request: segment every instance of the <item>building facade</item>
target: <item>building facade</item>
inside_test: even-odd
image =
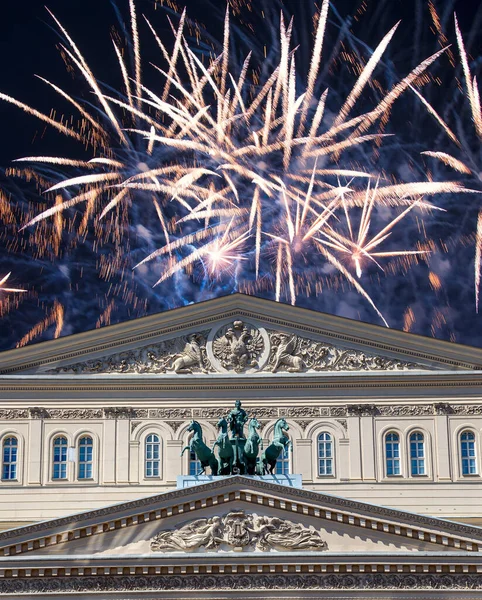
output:
[[[87,594],[70,562],[88,548],[82,578],[92,573],[93,566],[101,555],[114,561],[113,547],[123,556],[141,553],[147,561],[141,574],[160,578],[152,589],[162,596],[158,588],[174,582],[175,568],[167,564],[171,554],[151,552],[152,536],[162,523],[164,532],[181,525],[189,528],[188,511],[202,513],[206,529],[223,525],[221,552],[206,551],[207,542],[179,559],[186,566],[180,577],[202,573],[243,577],[267,575],[258,595],[265,595],[269,581],[279,579],[272,597],[345,597],[349,575],[361,595],[384,597],[391,573],[402,579],[395,587],[402,589],[413,574],[413,589],[424,590],[419,572],[434,576],[425,586],[430,598],[446,573],[444,595],[455,588],[478,595],[478,550],[482,548],[482,350],[426,338],[237,294],[133,321],[0,354],[0,581],[29,560],[59,581],[63,577],[73,585],[75,575],[78,594]],[[189,426],[194,419],[202,426],[205,441],[210,448],[219,436],[216,424],[239,399],[250,417],[256,417],[265,446],[272,438],[275,421],[285,418],[293,448],[280,457],[272,483],[238,477],[218,478],[193,488],[175,489],[178,475],[195,475],[200,469],[195,457],[188,451]],[[309,531],[319,531],[326,546],[304,548],[271,547],[253,536],[250,545],[235,547],[244,552],[241,563],[230,545],[231,529],[268,531],[277,518],[278,527],[309,544]],[[119,559],[111,573],[135,575],[139,590],[150,589],[127,558]],[[170,597],[180,597],[180,590],[208,597],[228,597],[227,591],[209,596],[200,583],[194,589],[179,582]],[[287,489],[283,482],[283,473],[302,475],[303,489]],[[98,592],[126,594],[108,582]],[[281,571],[274,555],[280,552],[287,561]],[[380,552],[392,552],[391,563],[382,562]],[[246,597],[255,597],[258,588],[246,587]],[[13,583],[5,583],[4,593],[15,593]],[[53,583],[44,586],[45,595],[54,594]],[[287,513],[304,516],[300,522],[287,518]],[[46,565],[55,558],[57,576]],[[225,503],[229,511],[221,514],[215,506]],[[107,566],[94,568],[104,578]],[[129,542],[121,539],[130,526]],[[250,502],[264,509],[254,513]],[[183,497],[182,511],[176,498]]]

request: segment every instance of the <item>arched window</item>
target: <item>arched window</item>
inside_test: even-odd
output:
[[[415,432],[410,435],[410,452],[411,476],[418,476],[426,474],[425,463],[425,450],[424,435],[420,432]]]
[[[385,437],[385,447],[386,469],[386,476],[395,476],[401,474],[400,463],[400,444],[399,435],[396,433],[388,433]]]
[[[460,436],[460,451],[461,459],[462,475],[472,475],[477,474],[476,454],[475,439],[475,434],[471,431],[463,431]]]
[[[17,480],[17,468],[18,446],[18,440],[14,437],[6,437],[3,442],[3,453],[2,480]]]
[[[277,460],[275,470],[275,474],[280,475],[286,475],[290,473],[290,463],[289,450],[288,446],[285,446],[283,451]]]
[[[333,452],[333,438],[328,432],[321,432],[318,437],[318,474],[321,476],[332,476],[334,471],[333,467],[334,465]]]
[[[89,436],[84,436],[79,440],[78,457],[78,479],[93,479],[93,439]]]
[[[145,440],[145,477],[159,477],[160,471],[160,440],[158,435],[154,434],[149,434]]]
[[[196,455],[195,453],[191,451],[189,455],[189,475],[192,476],[197,476],[202,469],[201,461],[197,460]]]
[[[60,436],[56,437],[53,443],[53,464],[52,479],[57,480],[63,479],[67,479],[67,453],[68,443],[66,437]]]

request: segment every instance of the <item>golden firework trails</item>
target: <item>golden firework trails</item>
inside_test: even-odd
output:
[[[417,81],[444,50],[429,57],[385,94],[369,111],[352,116],[399,24],[385,35],[360,73],[357,81],[334,117],[324,117],[329,91],[318,91],[329,8],[328,0],[322,1],[317,21],[312,55],[306,80],[301,82],[296,66],[296,50],[292,48],[293,23],[286,24],[281,16],[279,30],[279,53],[277,61],[256,62],[250,52],[241,65],[232,65],[229,9],[225,14],[222,50],[219,55],[203,53],[202,61],[186,37],[187,14],[184,9],[177,28],[169,21],[175,40],[170,53],[150,22],[146,20],[167,66],[153,65],[165,82],[158,91],[143,84],[138,21],[134,0],[129,0],[134,72],[131,78],[122,49],[113,43],[125,89],[122,96],[106,95],[80,50],[61,23],[52,15],[64,38],[63,52],[83,77],[100,105],[101,117],[88,106],[80,104],[58,86],[44,80],[81,115],[82,124],[78,129],[52,118],[2,93],[1,98],[42,119],[65,135],[81,140],[95,155],[89,161],[47,156],[18,159],[33,165],[44,180],[51,180],[45,191],[52,205],[26,221],[26,228],[85,202],[85,216],[95,215],[97,225],[111,216],[110,227],[119,228],[119,208],[141,203],[153,209],[165,244],[148,254],[136,267],[158,258],[163,271],[156,285],[182,271],[191,273],[195,263],[203,263],[207,277],[217,277],[235,269],[237,280],[270,282],[277,301],[286,296],[294,304],[300,294],[305,269],[319,274],[325,265],[338,271],[371,305],[386,325],[385,320],[360,280],[363,276],[362,261],[382,269],[382,258],[427,255],[426,249],[381,249],[395,227],[413,211],[426,212],[434,207],[422,198],[430,194],[469,191],[454,182],[382,183],[390,178],[360,167],[363,148],[374,142],[379,145],[385,136],[377,127],[387,116],[397,98]],[[476,82],[469,82],[468,66],[464,63],[474,120],[478,120]],[[52,175],[52,167],[75,170],[70,176]],[[55,220],[55,231],[60,240],[63,219]],[[113,231],[117,249],[121,247],[120,233]],[[381,209],[390,215],[381,226]],[[376,179],[376,186],[356,183]],[[430,154],[442,159],[441,153]]]
[[[458,150],[463,149],[464,161],[446,152],[438,151],[426,151],[421,154],[436,159],[445,165],[464,175],[472,175],[474,179],[480,180],[480,173],[477,160],[471,148],[471,144],[467,143],[463,131],[459,128],[459,137],[457,137],[450,127],[440,116],[428,101],[420,94],[412,88],[423,104],[449,137],[456,145]],[[469,104],[476,139],[479,149],[482,139],[482,109],[476,77],[472,78],[469,66],[468,57],[456,15],[454,16],[455,32],[463,75],[465,91]],[[482,210],[480,210],[478,216],[475,232],[475,259],[474,263],[475,279],[475,299],[476,313],[479,307],[481,276],[482,228]],[[432,4],[430,8],[435,23],[439,22],[438,16]]]
[[[10,288],[4,287],[4,285],[7,281],[9,278],[11,274],[11,272],[10,272],[1,279],[0,280],[0,292],[26,292],[26,290],[22,289],[14,288]]]

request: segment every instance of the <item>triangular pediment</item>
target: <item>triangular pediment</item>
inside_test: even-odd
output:
[[[436,340],[240,294],[220,298],[120,324],[6,352],[0,353],[0,374],[85,375],[154,375],[158,376],[255,375],[302,373],[312,374],[338,372],[465,370],[482,368],[482,350]]]
[[[174,555],[253,552],[282,552],[286,553],[307,552],[346,554],[389,552],[476,552],[482,548],[482,529],[475,527],[368,504],[302,489],[292,488],[254,478],[235,476],[214,478],[208,483],[176,490],[130,502],[6,531],[0,533],[0,556],[32,558],[46,556],[90,556],[149,555],[160,558]]]

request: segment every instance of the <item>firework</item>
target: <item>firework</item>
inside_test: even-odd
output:
[[[10,272],[1,279],[0,280],[0,292],[18,292],[20,293],[25,292],[27,291],[23,289],[13,288],[8,288],[4,286],[4,285],[9,278],[11,274],[11,272]]]
[[[79,113],[81,125],[58,121],[3,93],[0,98],[34,115],[72,139],[81,141],[92,154],[86,161],[60,156],[30,156],[18,160],[11,173],[35,178],[50,206],[24,220],[23,228],[37,227],[52,218],[51,237],[44,242],[59,251],[66,231],[83,240],[89,220],[93,220],[97,247],[113,246],[114,257],[101,266],[102,276],[108,280],[131,265],[138,271],[154,260],[161,271],[155,286],[182,272],[191,275],[200,264],[203,277],[214,279],[230,274],[236,288],[255,292],[261,286],[269,287],[277,300],[288,299],[293,305],[305,291],[307,278],[320,279],[328,267],[349,282],[387,323],[366,287],[364,277],[371,264],[382,270],[386,258],[427,259],[429,248],[419,239],[412,248],[384,248],[397,224],[416,213],[420,220],[436,208],[425,197],[438,193],[472,192],[455,181],[399,183],[390,173],[377,171],[366,155],[380,152],[390,111],[403,92],[414,88],[445,49],[438,50],[387,90],[368,109],[365,96],[398,25],[394,26],[382,39],[364,66],[360,66],[357,80],[336,112],[326,110],[331,94],[320,82],[329,8],[328,0],[323,1],[317,17],[313,48],[306,78],[298,76],[297,52],[292,43],[293,23],[280,18],[277,55],[260,62],[250,52],[239,65],[231,54],[230,13],[226,12],[221,53],[205,52],[201,58],[187,36],[188,18],[184,10],[176,28],[171,22],[174,38],[171,53],[150,22],[146,22],[159,48],[162,66],[154,66],[165,82],[158,90],[143,84],[137,13],[134,2],[130,0],[133,74],[118,43],[113,43],[125,89],[118,94],[104,91],[82,53],[63,25],[52,15],[65,41],[61,49],[69,62],[81,74],[99,104],[96,110],[77,101],[54,83],[43,80]],[[138,214],[156,216],[148,221],[155,245],[137,264],[131,264],[129,233]],[[477,107],[476,83],[470,83],[470,106]],[[109,301],[101,323],[111,316],[113,306]],[[70,210],[84,208],[80,222]]]

